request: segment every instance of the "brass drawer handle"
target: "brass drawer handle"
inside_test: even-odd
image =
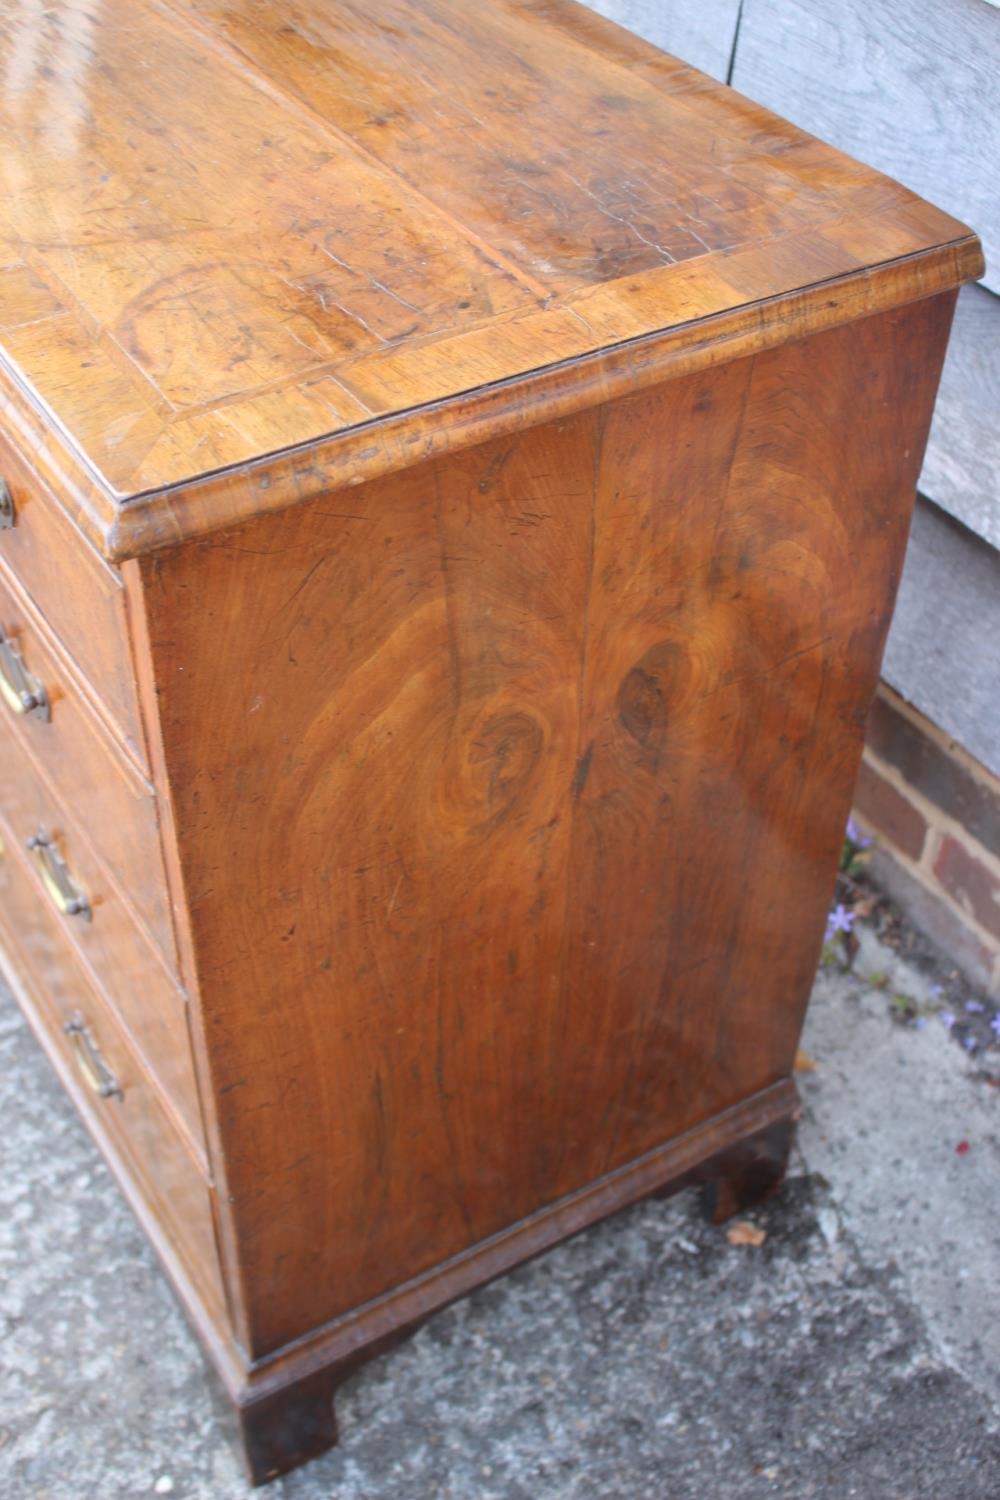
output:
[[[34,855],[45,888],[52,902],[61,913],[68,916],[78,916],[88,922],[93,918],[88,898],[75,882],[51,838],[43,830],[27,841],[27,847]]]
[[[12,496],[7,482],[0,476],[0,530],[12,528],[16,522],[16,516]]]
[[[30,674],[24,664],[15,641],[8,634],[0,625],[0,695],[12,712],[20,716],[33,715],[47,721],[50,717],[49,700],[44,686]]]
[[[88,1087],[93,1093],[102,1098],[116,1097],[121,1100],[123,1095],[120,1083],[105,1061],[81,1014],[77,1013],[63,1028],[69,1038],[78,1068]]]

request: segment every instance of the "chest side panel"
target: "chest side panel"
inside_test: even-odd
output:
[[[200,998],[255,1353],[266,1351],[418,1274],[788,1074],[791,1067],[891,607],[953,298],[925,302],[690,378],[142,561],[166,756],[201,990]]]

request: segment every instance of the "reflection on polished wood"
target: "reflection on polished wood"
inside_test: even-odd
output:
[[[578,384],[564,366],[631,340],[648,340],[637,369],[598,357],[587,380],[643,381],[643,361],[713,361],[734,337],[750,344],[840,319],[977,273],[980,251],[966,229],[907,191],[569,3],[381,0],[377,7],[303,0],[288,4],[129,0],[76,0],[44,7],[14,3],[0,19],[0,173],[8,212],[0,229],[0,333],[16,402],[24,382],[60,417],[73,448],[59,459],[77,483],[83,521],[121,556],[324,488],[324,465],[346,459],[351,476],[407,465],[430,449],[521,422],[524,408],[489,399],[495,386],[545,368],[553,395]],[[188,493],[119,509],[115,501],[295,445],[319,448],[196,498]],[[770,330],[757,304],[812,287]],[[432,404],[477,391],[457,417]],[[877,278],[856,273],[919,257]]]
[[[61,0],[6,5],[0,20],[0,470],[9,495],[0,542],[1,623],[51,691],[50,718],[0,715],[0,932],[18,994],[143,1219],[224,1381],[254,1480],[280,1473],[335,1441],[332,1392],[345,1375],[453,1298],[640,1196],[700,1180],[721,1215],[780,1181],[797,1109],[791,1071],[892,605],[957,286],[982,265],[974,235],[903,189],[565,0],[288,0]],[[90,922],[50,905],[25,845],[40,835],[87,897]],[[118,1087],[80,1093],[72,1069]]]

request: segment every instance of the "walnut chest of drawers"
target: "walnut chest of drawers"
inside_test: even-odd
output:
[[[641,1195],[701,1179],[721,1216],[780,1177],[796,1107],[791,1069],[892,603],[956,289],[982,262],[971,232],[897,186],[570,3],[386,0],[365,8],[327,0],[59,0],[1,18],[3,226],[0,230],[0,932],[9,980],[157,1248],[232,1401],[254,1479],[272,1476],[332,1443],[337,1380],[450,1299]]]

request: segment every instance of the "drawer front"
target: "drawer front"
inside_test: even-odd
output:
[[[109,1136],[126,1161],[158,1221],[164,1226],[198,1285],[218,1305],[221,1295],[210,1191],[207,1179],[164,1110],[158,1090],[148,1077],[98,992],[94,990],[44,914],[39,921],[38,897],[29,872],[3,832],[0,838],[0,941],[22,990],[26,989],[36,1017],[82,1086],[77,1095],[82,1107]]]
[[[31,900],[17,909],[17,929],[22,934],[21,945],[39,948],[41,956],[74,950],[111,1005],[142,1058],[162,1086],[180,1121],[203,1156],[204,1145],[187,1028],[185,1003],[150,944],[123,905],[94,854],[49,791],[5,725],[0,720],[0,804],[9,844],[16,847],[30,871]],[[41,835],[44,842],[31,849],[29,845]]]
[[[154,793],[150,784],[122,753],[84,699],[69,667],[21,596],[0,580],[0,744],[13,734],[24,745],[76,817],[113,875],[128,893],[136,911],[172,966],[176,961],[169,899],[161,850]],[[41,701],[31,708],[31,697]]]
[[[0,568],[6,567],[19,580],[90,685],[116,733],[140,764],[147,764],[134,678],[124,587],[119,574],[106,565],[56,505],[4,434],[0,431],[0,478],[7,486],[14,524],[2,524],[6,517],[0,513]]]

